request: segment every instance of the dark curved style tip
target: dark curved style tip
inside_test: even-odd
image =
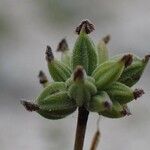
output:
[[[112,108],[111,107],[111,104],[109,102],[105,101],[104,103],[104,107],[108,109]]]
[[[125,67],[126,67],[130,66],[133,60],[133,56],[131,54],[127,54],[126,56],[125,54],[121,60],[125,63]]]
[[[51,47],[48,45],[46,49],[46,53],[45,51],[46,57],[46,59],[49,63],[50,62],[54,59],[54,57]]]
[[[135,100],[140,97],[144,94],[145,94],[144,90],[142,89],[135,89],[133,93],[134,95]]]
[[[105,44],[108,44],[111,38],[111,37],[112,36],[108,35],[104,37],[103,37],[102,41],[103,40]]]
[[[150,58],[150,54],[149,54],[145,56],[144,61],[146,64],[148,62]]]
[[[38,76],[40,84],[44,84],[48,82],[47,76],[45,74],[42,70],[40,72],[39,70],[39,75]]]
[[[74,72],[74,81],[77,79],[83,79],[84,77],[84,70],[82,66],[77,66]]]
[[[24,106],[27,111],[31,111],[30,112],[39,110],[39,109],[38,105],[34,104],[34,103],[22,100],[21,99],[21,104]]]
[[[127,114],[126,110],[122,110],[124,111],[121,111],[121,114],[124,116],[128,115]]]
[[[124,108],[124,113],[128,116],[132,115],[130,110],[127,106],[124,106],[123,110]]]
[[[69,50],[68,45],[68,44],[65,38],[63,38],[59,43],[57,47],[57,51],[59,52],[63,52]]]
[[[128,116],[132,115],[131,112],[126,109],[125,108],[122,112],[121,110],[121,114],[124,116]]]
[[[79,35],[81,31],[81,30],[85,32],[87,34],[89,34],[95,30],[95,28],[93,24],[88,20],[83,20],[77,28],[76,26],[75,32]]]

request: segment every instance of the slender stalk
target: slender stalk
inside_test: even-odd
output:
[[[83,107],[79,107],[78,112],[78,118],[77,123],[76,134],[74,146],[74,150],[83,150],[84,141],[86,129],[88,118],[89,112]]]
[[[100,120],[100,115],[97,121],[97,129],[96,133],[95,133],[92,141],[90,150],[96,150],[100,141],[100,139],[101,135],[99,126]]]
[[[93,138],[90,150],[96,150],[96,149],[98,146],[99,141],[100,137],[100,132],[101,131],[97,130]]]

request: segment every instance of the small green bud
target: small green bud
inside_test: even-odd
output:
[[[110,97],[112,101],[117,101],[121,104],[125,104],[135,99],[136,99],[144,94],[144,91],[140,89],[137,89],[134,91],[129,87],[121,83],[117,82],[114,83],[108,87],[107,88],[105,91],[107,92]]]
[[[97,95],[93,96],[89,102],[88,106],[87,104],[87,109],[90,111],[95,112],[99,112],[104,111],[110,109],[111,109],[112,105],[112,103],[109,98],[109,97],[106,92],[101,92]]]
[[[108,35],[102,39],[98,44],[97,48],[98,56],[98,65],[99,65],[108,60],[109,56],[108,53],[108,49],[106,44],[108,43],[110,39],[110,35]]]
[[[60,119],[65,117],[69,115],[75,111],[76,109],[76,105],[74,101],[70,99],[67,93],[67,92],[63,91],[65,92],[59,92],[51,95],[42,100],[38,101],[37,102],[39,106],[40,110],[40,111],[37,112],[42,115],[43,115],[48,113],[49,115],[47,116],[43,116],[47,118],[48,118],[50,114],[50,117],[55,117],[54,119]],[[51,119],[53,118],[49,118]]]
[[[73,76],[73,80],[70,86],[69,87],[68,92],[69,96],[75,100],[77,105],[77,106],[81,106],[90,100],[91,96],[95,94],[96,94],[97,90],[94,84],[86,79],[86,73],[83,68],[82,66],[77,66],[77,67],[74,72]]]
[[[64,64],[59,61],[58,62],[55,58],[54,60],[54,56],[50,47],[51,46],[47,46],[46,52],[45,55],[46,53],[46,58],[48,65],[48,67],[50,74],[54,81],[65,81],[70,77],[71,73],[71,71],[69,67],[68,67]]]
[[[53,94],[47,97],[46,98],[39,101],[38,99],[36,102],[37,103],[34,103],[26,101],[21,101],[21,102],[26,109],[26,110],[31,111],[35,111],[45,118],[50,119],[60,119],[65,117],[69,115],[75,111],[76,110],[76,106],[74,101],[73,101],[68,97],[67,92],[60,92]]]
[[[122,73],[125,67],[126,67],[131,64],[132,60],[132,55],[129,54],[122,57],[122,58],[117,61],[114,61],[110,60],[109,62],[109,60],[103,63],[96,68],[93,73],[92,76],[95,80],[97,88],[98,88],[98,90],[104,89],[105,88],[112,84],[114,82],[118,80]]]
[[[128,111],[130,110],[125,106],[120,105],[116,100],[115,103],[114,101],[111,109],[112,110],[108,110],[100,112],[100,115],[102,115],[109,118],[119,118],[123,117],[127,115],[128,115],[132,114]]]
[[[74,112],[76,108],[72,109],[74,108],[71,107],[67,109],[64,109],[60,110],[62,109],[56,110],[48,110],[42,109],[36,104],[31,102],[25,101],[21,101],[22,105],[24,106],[26,110],[31,112],[34,111],[35,111],[43,117],[49,119],[55,120],[64,118],[65,117]]]
[[[37,100],[36,102],[41,109],[48,110],[58,110],[59,108],[62,109],[67,109],[68,107],[70,108],[75,106],[75,105],[74,101],[70,99],[66,91],[60,91],[62,92],[58,92],[48,96],[41,100]]]
[[[140,59],[140,58],[134,55],[132,64],[125,69],[120,77],[118,81],[127,85],[127,86],[131,86],[130,87],[137,83],[141,77],[146,67],[150,57],[150,55],[146,55],[144,59]]]
[[[96,67],[97,65],[97,56],[96,49],[93,43],[90,38],[89,38],[87,34],[88,34],[94,30],[94,28],[92,24],[87,20],[83,21],[82,22],[76,29],[76,33],[80,35],[79,36],[76,41],[73,51],[72,60],[72,64],[73,70],[79,65],[83,66],[83,67],[88,75],[92,75],[91,74]]]

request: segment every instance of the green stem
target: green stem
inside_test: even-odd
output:
[[[83,107],[79,107],[78,112],[78,118],[77,122],[76,135],[75,139],[74,150],[83,150],[83,149],[85,134],[87,123],[89,112]]]

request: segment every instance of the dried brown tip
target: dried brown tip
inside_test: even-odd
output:
[[[126,110],[122,110],[124,111],[121,111],[121,114],[124,116],[128,115],[127,114]]]
[[[31,111],[30,112],[39,110],[39,109],[38,105],[34,104],[34,103],[22,100],[21,99],[21,104],[24,106],[27,111]]]
[[[145,93],[143,89],[135,89],[133,93],[134,97],[135,100],[140,97]]]
[[[133,60],[133,56],[130,54],[126,54],[128,55],[124,55],[122,59],[120,60],[124,62],[126,68],[127,66],[128,68],[129,64],[130,66]]]
[[[86,34],[90,34],[94,29],[95,31],[95,28],[93,24],[88,20],[83,20],[77,28],[76,26],[75,32],[79,35],[81,31],[81,30],[85,32]]]
[[[124,116],[128,115],[126,116],[132,115],[128,107],[126,106],[124,106],[122,111],[121,112],[122,115]]]
[[[108,42],[109,42],[111,38],[110,35],[105,36],[102,40],[106,43],[104,44],[108,44]]]
[[[99,130],[97,130],[93,138],[90,150],[96,150],[97,149],[100,138],[101,134]]]
[[[46,53],[45,51],[46,56],[46,60],[49,62],[50,62],[54,59],[54,55],[53,55],[51,47],[48,45],[46,49]]]
[[[146,55],[143,61],[145,62],[143,63],[147,63],[149,61],[150,57],[150,55]]]
[[[108,109],[110,109],[112,105],[107,101],[104,102],[104,107]]]
[[[124,114],[128,115],[126,116],[132,115],[129,108],[126,106],[124,106],[123,110],[124,108]]]
[[[42,70],[40,72],[39,70],[39,75],[38,76],[40,84],[44,84],[48,82],[47,76],[45,74]]]
[[[59,43],[57,47],[57,51],[59,52],[63,52],[69,50],[68,45],[68,44],[65,38],[63,38]]]
[[[76,79],[83,79],[84,77],[84,70],[82,66],[77,66],[74,72],[74,81],[76,81]]]

